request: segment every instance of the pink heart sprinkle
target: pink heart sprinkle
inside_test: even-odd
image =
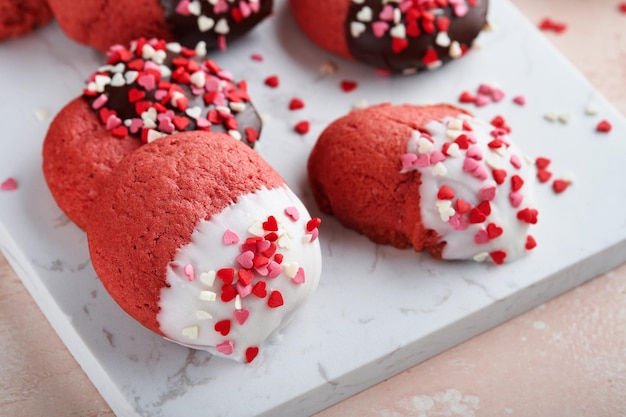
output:
[[[137,79],[137,83],[145,89],[145,90],[150,91],[155,88],[155,79],[154,75],[150,74],[146,74],[144,75],[143,75]]]
[[[311,237],[309,241],[309,243],[313,243],[318,237],[319,236],[319,232],[318,228],[314,228],[314,229],[309,232],[311,233],[309,233]]]
[[[240,310],[235,310],[233,314],[234,315],[234,319],[241,325],[243,325],[247,320],[250,314],[250,310],[244,308]]]
[[[262,253],[269,249],[271,245],[271,242],[267,240],[263,239],[256,242],[256,252],[258,253]]]
[[[469,9],[468,8],[464,3],[461,3],[454,6],[454,13],[457,17],[461,17],[465,16],[468,12]]]
[[[385,6],[379,15],[379,18],[382,20],[389,21],[393,21],[394,19],[394,10],[392,6],[390,5],[385,5]]]
[[[474,132],[464,132],[464,133],[467,138],[469,143],[474,144],[478,143],[477,142],[476,136]]]
[[[467,229],[468,227],[468,222],[466,218],[459,213],[454,213],[456,214],[452,215],[448,221],[448,224],[453,227],[456,231],[463,231]]]
[[[204,87],[198,87],[194,85],[191,85],[190,87],[193,95],[196,96],[203,94],[205,90]]]
[[[227,229],[224,234],[223,239],[224,244],[229,245],[235,244],[239,242],[240,238],[237,233],[233,232],[234,231]]]
[[[268,265],[263,265],[254,268],[258,275],[265,277],[267,276],[269,272]]]
[[[188,16],[192,14],[189,11],[189,0],[181,0],[178,4],[176,8],[176,13],[184,16]]]
[[[305,273],[303,268],[301,267],[299,267],[297,271],[295,276],[292,279],[294,283],[299,284],[303,284],[305,281]]]
[[[131,118],[130,131],[132,133],[137,133],[143,126],[143,120],[138,118],[133,118],[132,120]]]
[[[488,104],[489,104],[490,101],[489,96],[481,94],[477,94],[475,98],[474,103],[477,107],[482,107]]]
[[[158,127],[158,130],[165,133],[173,133],[175,129],[175,127],[170,118],[166,117],[165,117],[160,120]]]
[[[481,180],[487,180],[489,176],[489,172],[487,168],[482,164],[477,167],[477,169],[472,172],[472,175],[477,178]]]
[[[160,69],[159,65],[155,62],[150,60],[146,60],[144,63],[144,71],[149,70],[160,71]]]
[[[489,238],[487,231],[484,229],[480,229],[476,234],[474,237],[474,242],[479,245],[488,243],[490,239]]]
[[[121,119],[118,117],[112,114],[107,119],[106,124],[106,128],[107,130],[111,130],[121,125],[122,123]]]
[[[215,5],[213,10],[215,14],[223,13],[224,12],[228,11],[228,5],[226,1],[227,0],[219,0]]]
[[[412,153],[408,153],[401,155],[401,160],[402,170],[404,171],[408,171],[412,169],[414,165],[417,160],[417,155],[416,155]]]
[[[379,21],[377,21],[372,24],[372,28],[374,35],[378,38],[382,38],[385,34],[389,28],[389,25],[385,22]]]
[[[3,181],[0,185],[0,190],[7,191],[13,191],[17,189],[17,183],[15,179],[10,177]]]
[[[207,76],[205,80],[205,89],[210,92],[213,91],[217,91],[219,87],[220,83],[220,79],[216,77],[211,75],[212,76]]]
[[[513,102],[521,106],[524,106],[526,103],[526,99],[524,96],[520,95],[513,98]]]
[[[469,158],[465,158],[463,165],[463,171],[465,172],[472,173],[477,170],[480,165],[480,164],[477,160],[467,157]]]
[[[250,2],[249,4],[250,8],[254,13],[258,13],[260,9],[260,3],[262,2]]]
[[[491,95],[493,91],[493,87],[487,84],[480,84],[477,90],[478,95],[479,94],[486,95]]]
[[[248,269],[252,268],[254,265],[253,266],[254,253],[251,251],[246,251],[242,253],[236,258],[237,261],[243,268]]]
[[[234,342],[229,340],[220,343],[216,345],[216,350],[221,353],[225,355],[230,355],[233,353],[234,349]]]
[[[248,3],[244,1],[242,1],[241,3],[240,1],[239,7],[242,17],[245,18],[249,17],[251,13],[251,11],[250,7]]]
[[[268,265],[268,278],[275,278],[279,276],[282,272],[283,269],[281,265],[274,261],[271,261]]]
[[[518,192],[511,192],[509,195],[509,199],[512,206],[512,207],[517,208],[522,204],[523,200],[523,195],[521,192],[517,191]]]
[[[159,101],[166,97],[168,93],[166,90],[162,90],[160,89],[154,92],[154,98],[158,101]]]
[[[251,284],[247,285],[245,285],[240,281],[239,280],[236,284],[236,288],[239,295],[243,298],[247,296],[252,292],[252,288],[253,288]]]
[[[479,194],[480,196],[483,200],[492,201],[493,201],[496,195],[496,186],[494,185],[486,185],[488,186],[484,186],[479,190]]]
[[[473,145],[468,148],[466,155],[469,159],[470,158],[477,160],[482,160],[483,158],[483,154],[479,146],[475,145]]]
[[[289,207],[285,209],[285,213],[290,219],[294,221],[298,221],[300,217],[299,213],[296,207]]]
[[[446,155],[441,151],[437,149],[436,149],[431,152],[430,156],[430,160],[432,164],[435,164],[446,160]]]
[[[225,97],[223,93],[218,93],[213,101],[213,105],[214,104],[217,106],[224,106],[226,105],[226,101]],[[226,114],[231,115],[231,113],[223,113]]]
[[[430,155],[431,154],[425,153],[423,154],[422,154],[418,157],[417,158],[414,165],[420,168],[424,168],[427,167],[431,165]]]
[[[196,119],[196,123],[199,128],[207,128],[211,126],[211,124],[209,120],[203,117],[199,117]]]
[[[516,169],[520,169],[522,166],[521,160],[520,160],[519,156],[514,154],[510,158],[510,162]]]
[[[190,264],[188,264],[184,266],[183,271],[185,275],[190,282],[194,280],[195,278],[195,274],[193,266]]]
[[[503,90],[496,88],[492,91],[491,96],[492,100],[495,102],[499,102],[503,99],[505,98],[505,94]]]
[[[102,107],[108,100],[108,96],[104,94],[102,94],[97,98],[96,98],[92,104],[92,108],[96,110]]]

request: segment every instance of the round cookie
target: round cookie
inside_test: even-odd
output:
[[[0,0],[0,41],[10,38],[19,37],[31,32],[38,27],[45,25],[51,21],[53,17],[50,9],[46,0]]]
[[[139,39],[126,48],[119,46],[111,48],[107,63],[90,76],[83,95],[71,101],[57,114],[50,126],[43,145],[43,170],[49,189],[60,208],[83,230],[86,226],[86,215],[101,183],[122,158],[146,142],[152,141],[164,135],[186,130],[201,130],[225,132],[251,146],[256,144],[263,123],[249,99],[246,82],[233,82],[232,75],[214,62],[201,56],[194,50],[160,40]]]
[[[405,0],[401,1],[369,0],[290,0],[291,10],[296,21],[305,34],[320,47],[345,58],[361,61],[380,69],[395,72],[409,73],[437,68],[450,60],[462,57],[467,51],[486,23],[488,0]]]
[[[93,266],[107,290],[123,309],[147,328],[177,343],[241,361],[252,361],[263,341],[283,327],[317,286],[321,271],[321,252],[317,238],[319,219],[311,219],[306,209],[281,178],[259,155],[238,141],[220,133],[184,132],[151,143],[137,150],[123,160],[109,177],[94,203],[87,229],[88,242]]]
[[[143,0],[118,0],[114,1],[98,0],[48,0],[61,29],[71,38],[80,43],[91,46],[103,52],[116,44],[126,45],[131,41],[140,37],[154,37],[178,42],[187,47],[194,48],[200,41],[208,49],[225,49],[228,42],[243,35],[272,13],[273,0]]]
[[[384,104],[352,112],[332,123],[321,135],[313,149],[308,162],[309,181],[320,210],[334,215],[342,224],[364,234],[374,242],[402,248],[413,246],[416,251],[427,250],[436,258],[485,260],[489,258],[498,264],[516,259],[535,246],[534,240],[528,233],[529,225],[536,223],[538,213],[533,207],[533,171],[518,149],[510,140],[507,132],[476,119],[463,110],[449,105],[420,106]]]

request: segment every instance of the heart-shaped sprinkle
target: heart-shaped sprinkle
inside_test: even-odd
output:
[[[269,299],[268,297],[267,305],[271,308],[277,308],[283,305],[284,301],[281,292],[277,290],[273,290],[270,294]]]
[[[545,169],[542,169],[537,171],[537,177],[540,183],[544,183],[548,182],[551,178],[553,173]]]
[[[372,29],[375,37],[380,38],[384,36],[386,32],[389,28],[389,24],[385,22],[381,21],[377,21],[372,24]]]
[[[240,297],[244,298],[248,296],[252,291],[252,286],[251,284],[245,285],[243,281],[238,281],[236,284],[236,289]]]
[[[267,221],[263,222],[262,224],[263,230],[270,231],[278,231],[278,224],[276,218],[273,216],[268,216]]]
[[[252,289],[252,293],[256,296],[260,298],[265,298],[267,295],[266,285],[265,281],[259,281],[254,285]]]
[[[489,242],[489,238],[488,233],[485,229],[481,229],[475,234],[474,238],[474,242],[478,245],[485,244]]]
[[[436,176],[442,177],[447,176],[448,172],[448,171],[445,165],[441,162],[439,162],[433,166],[431,173],[432,175],[438,177]]]
[[[198,17],[201,13],[201,5],[199,1],[195,0],[188,3],[188,12],[193,15]]]
[[[408,42],[405,38],[393,37],[392,40],[392,51],[397,54],[398,54],[408,47],[409,43]]]
[[[232,354],[234,350],[234,342],[229,340],[217,344],[216,346],[216,350],[221,353],[228,356]]]
[[[468,226],[468,222],[466,218],[466,216],[463,216],[458,212],[453,215],[452,215],[448,221],[448,224],[452,227],[457,231],[462,231],[467,230]]]
[[[266,85],[272,88],[276,88],[278,87],[280,82],[278,76],[276,75],[270,75],[272,76],[268,76],[264,81],[265,85]]]
[[[538,220],[538,212],[536,209],[526,208],[517,213],[517,218],[522,221],[531,224],[536,224]]]
[[[496,265],[502,265],[507,255],[506,251],[500,250],[496,250],[498,251],[493,251],[489,253],[490,256],[493,261]]]
[[[444,185],[442,186],[441,186],[438,192],[437,197],[439,200],[449,200],[453,199],[455,195],[453,190],[449,187],[445,185]]]
[[[472,224],[476,224],[484,222],[486,219],[486,215],[477,208],[474,208],[470,210],[469,215],[469,222]]]
[[[507,174],[506,170],[502,169],[493,169],[492,171],[492,175],[496,183],[499,185],[503,184],[506,178]]]
[[[190,282],[194,280],[195,278],[195,272],[193,266],[190,264],[186,264],[183,268],[183,270],[184,274]]]
[[[198,28],[200,32],[206,32],[210,30],[214,27],[215,23],[215,21],[211,18],[207,16],[203,15],[199,16],[197,20]]]
[[[519,191],[522,187],[524,184],[524,180],[518,175],[513,175],[511,178],[511,187],[513,191]]]
[[[607,120],[602,120],[597,124],[596,129],[597,132],[606,133],[610,132],[612,129],[612,127],[611,123]]]
[[[517,208],[522,204],[524,198],[522,193],[518,192],[511,192],[509,195],[509,200],[512,207]]]
[[[287,207],[284,211],[287,216],[292,220],[294,221],[298,221],[300,217],[300,216],[299,212],[297,208],[292,206],[293,207]]]
[[[562,193],[564,191],[569,187],[570,183],[569,181],[562,179],[557,179],[553,181],[552,186],[554,192],[558,194],[558,193]]]
[[[211,270],[210,271],[201,273],[199,278],[201,282],[205,285],[209,287],[212,287],[214,283],[216,275],[216,271]]]
[[[223,320],[218,322],[214,325],[214,327],[215,331],[219,333],[223,336],[225,336],[229,334],[231,329],[231,321],[229,320]]]
[[[182,335],[192,340],[198,339],[197,338],[199,333],[199,329],[198,326],[188,326],[190,327],[185,327],[182,331]]]
[[[226,245],[230,245],[238,243],[240,239],[239,235],[235,232],[229,229],[228,229],[224,232],[223,239],[223,243]]]
[[[302,135],[304,135],[308,133],[310,129],[310,122],[305,120],[306,121],[301,121],[297,123],[294,127],[294,130],[298,133]]]
[[[235,258],[241,267],[249,269],[253,267],[254,252],[250,251],[245,251]]]
[[[249,363],[253,361],[256,357],[258,355],[259,349],[258,347],[250,347],[246,349],[245,353],[246,361]]]
[[[229,285],[233,282],[235,274],[235,270],[232,268],[221,268],[223,269],[219,269],[216,273],[216,276],[222,280],[225,285]]]
[[[340,82],[340,86],[343,92],[348,93],[354,91],[357,87],[358,86],[357,82],[350,80],[343,80]]]
[[[536,241],[533,236],[529,235],[528,235],[526,240],[525,249],[530,250],[534,249],[537,245]]]
[[[486,230],[488,235],[489,239],[494,239],[502,235],[503,233],[503,229],[495,224],[496,223],[489,223]]]
[[[305,272],[303,268],[301,267],[299,267],[295,275],[293,276],[292,281],[297,284],[304,284],[305,282]]]
[[[237,273],[239,281],[244,283],[246,285],[250,285],[254,277],[254,272],[249,269],[239,269]]]
[[[469,203],[464,200],[460,198],[459,197],[456,201],[455,208],[456,206],[456,211],[461,214],[463,214],[469,211],[471,207]]]
[[[365,32],[366,28],[365,24],[361,22],[357,22],[355,21],[350,23],[350,33],[353,38],[357,38],[364,32]]]
[[[183,16],[188,16],[191,14],[189,10],[189,6],[190,4],[189,0],[180,0],[175,10],[177,14],[179,14]]]
[[[17,189],[18,187],[16,180],[13,178],[9,177],[1,183],[0,184],[0,190],[5,191],[13,191]]]
[[[223,285],[222,288],[221,300],[224,302],[228,302],[233,300],[238,294],[238,292],[233,286],[229,285]]]
[[[106,122],[105,126],[107,130],[112,130],[122,124],[122,120],[118,117],[117,116],[112,114],[108,118]]]
[[[243,325],[247,320],[250,314],[249,310],[244,308],[244,309],[235,310],[233,314],[234,318],[239,325]]]
[[[484,200],[491,201],[493,201],[496,195],[496,186],[494,185],[488,185],[481,187],[478,192],[480,197]]]

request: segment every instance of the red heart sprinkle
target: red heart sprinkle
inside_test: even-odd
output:
[[[392,51],[397,54],[401,52],[408,47],[408,42],[406,39],[394,37],[392,39]]]
[[[245,130],[245,132],[248,142],[253,143],[254,143],[258,140],[259,134],[259,132],[253,128],[251,127],[247,127]]]
[[[253,361],[256,357],[258,355],[259,349],[258,347],[250,347],[246,349],[245,353],[246,361],[249,363]]]
[[[343,91],[343,92],[348,93],[356,89],[358,85],[355,81],[348,80],[345,80],[341,81],[340,86]]]
[[[515,191],[519,191],[522,187],[524,183],[524,180],[518,175],[513,175],[511,178],[511,182],[512,190]]]
[[[307,121],[300,121],[295,125],[294,130],[298,133],[302,135],[303,135],[309,132],[310,128],[310,123]]]
[[[223,269],[219,269],[216,273],[216,276],[222,280],[225,285],[229,285],[233,282],[234,278],[235,270],[232,268],[221,268]]]
[[[116,110],[111,110],[105,107],[104,107],[99,110],[99,116],[102,123],[105,124],[109,117],[118,115],[117,114]]]
[[[126,126],[122,125],[119,126],[111,130],[112,135],[118,138],[123,138],[127,136],[128,134],[128,129]]]
[[[292,110],[296,110],[304,108],[305,104],[304,103],[301,99],[297,98],[293,98],[290,102],[289,105],[289,109]]]
[[[467,135],[463,134],[461,134],[454,140],[454,144],[455,142],[459,147],[460,149],[465,150],[469,148],[469,141]]]
[[[307,222],[306,227],[307,232],[310,232],[319,227],[321,223],[321,219],[317,217],[315,217],[313,218]]]
[[[552,187],[555,193],[561,193],[566,190],[569,186],[571,184],[567,181],[562,179],[557,179],[553,181]]]
[[[151,107],[151,103],[148,101],[140,101],[136,103],[135,104],[135,111],[137,115],[140,115],[146,111]]]
[[[538,157],[535,162],[536,167],[540,170],[545,169],[548,167],[551,162],[551,160],[547,158],[543,157]]]
[[[136,71],[140,71],[143,70],[144,65],[144,61],[141,59],[135,59],[132,61],[128,62],[128,64],[126,65],[128,69]]]
[[[282,295],[278,290],[273,290],[270,295],[267,303],[270,308],[276,308],[282,306],[284,303]]]
[[[264,298],[267,294],[266,285],[265,281],[259,281],[254,285],[252,289],[252,293],[256,296],[260,298]]]
[[[437,196],[438,200],[449,200],[453,199],[455,195],[453,190],[449,187],[445,185],[443,185],[439,190]]]
[[[238,295],[237,289],[230,285],[223,285],[222,288],[221,300],[224,302],[228,302],[232,300]]]
[[[439,59],[438,55],[435,49],[433,48],[429,48],[426,52],[422,58],[422,62],[426,65],[430,65],[435,63],[440,60]]]
[[[268,221],[263,222],[262,225],[263,229],[267,231],[278,231],[278,224],[276,218],[273,216],[269,216],[267,220]]]
[[[502,235],[503,231],[503,229],[495,224],[496,223],[489,223],[487,226],[487,233],[490,239],[494,239]]]
[[[505,251],[501,250],[497,250],[490,253],[490,256],[495,264],[500,265],[502,265],[507,255]]]
[[[531,250],[535,248],[537,245],[536,241],[533,236],[529,235],[528,234],[526,242],[525,247],[527,250]]]
[[[517,218],[522,221],[531,224],[536,224],[538,220],[538,211],[535,209],[527,208],[522,210],[517,213]]]
[[[491,214],[491,206],[489,202],[489,201],[484,200],[486,201],[482,201],[477,207],[481,212],[487,216]]]
[[[470,210],[471,207],[469,203],[464,200],[460,198],[459,197],[456,201],[456,210],[459,214],[463,214]]]
[[[626,14],[626,2],[623,2],[618,5],[619,10],[623,13]]]
[[[247,286],[251,283],[254,277],[254,272],[250,270],[241,268],[243,269],[239,269],[237,274],[239,279],[243,284]]]
[[[183,131],[189,124],[189,120],[187,117],[179,116],[174,116],[172,120],[173,123],[178,131]]]
[[[506,170],[502,169],[493,169],[492,172],[493,177],[496,183],[499,185],[503,184],[507,175],[507,174]]]
[[[214,325],[214,327],[215,331],[220,333],[223,337],[229,334],[231,329],[231,321],[229,320],[223,320],[218,322]]]
[[[475,99],[475,96],[469,92],[467,91],[463,91],[465,92],[462,92],[458,100],[462,103],[474,103]]]
[[[280,253],[276,253],[274,257],[274,261],[280,264],[283,262],[284,255]]]
[[[131,88],[128,93],[128,98],[130,103],[134,103],[141,100],[145,97],[145,92],[135,88]]]
[[[607,133],[611,131],[612,130],[612,126],[610,122],[606,120],[602,120],[597,124],[596,129],[598,132]]]
[[[470,211],[469,216],[469,222],[472,224],[476,224],[484,222],[486,219],[486,215],[483,213],[477,208],[474,208]]]
[[[276,75],[270,75],[272,76],[268,76],[264,81],[265,85],[266,85],[272,88],[276,88],[279,86],[280,80],[279,82],[279,77]]]
[[[542,169],[537,171],[537,177],[539,181],[539,182],[544,183],[549,181],[552,176],[552,173],[549,171],[545,169]]]

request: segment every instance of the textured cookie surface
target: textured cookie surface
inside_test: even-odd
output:
[[[537,211],[533,206],[533,171],[505,130],[473,118],[462,110],[448,105],[424,106],[400,106],[381,105],[353,112],[330,125],[321,135],[312,152],[308,164],[309,179],[318,204],[323,211],[335,215],[341,223],[366,235],[375,242],[389,244],[400,248],[412,246],[418,251],[425,249],[438,258],[483,261],[490,258],[497,264],[516,259],[535,246],[534,239],[528,233],[529,226],[537,222]]]
[[[198,348],[212,348],[214,352],[248,361],[254,356],[250,353],[275,329],[282,326],[316,286],[320,273],[319,244],[310,235],[306,244],[301,241],[307,233],[307,211],[290,192],[278,174],[250,148],[221,133],[183,132],[153,142],[135,151],[118,165],[96,199],[87,228],[89,246],[93,265],[107,290],[124,310],[149,329],[179,343]],[[307,268],[307,282],[295,284],[288,278],[272,274],[287,271],[288,253],[282,254],[280,222],[297,227],[302,236],[290,243],[307,249],[298,261],[302,266],[311,261],[312,266]],[[246,236],[255,223],[260,225],[260,233]],[[299,216],[289,216],[286,207],[295,207]],[[249,318],[248,328],[242,328]],[[229,324],[218,324],[228,319]],[[269,327],[259,333],[264,325]]]
[[[341,56],[364,62],[379,69],[407,73],[437,68],[450,60],[462,57],[467,51],[486,23],[488,0],[465,0],[455,1],[441,0],[425,1],[409,0],[400,2],[377,0],[291,0],[291,7],[295,20],[311,40],[323,48]]]
[[[0,40],[25,35],[33,30],[50,22],[53,16],[46,0],[0,0]]]

